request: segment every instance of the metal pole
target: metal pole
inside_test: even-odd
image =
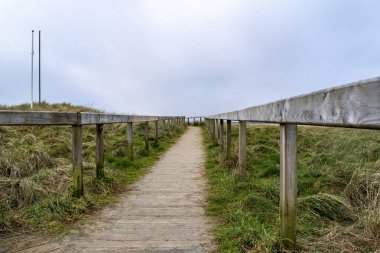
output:
[[[41,31],[39,31],[39,104],[41,104]]]
[[[34,54],[34,30],[32,30],[32,43],[31,60],[31,109],[33,109],[33,68],[34,58],[33,60]]]

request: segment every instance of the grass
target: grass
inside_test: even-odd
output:
[[[126,124],[117,124],[105,125],[105,180],[96,180],[95,165],[95,152],[96,148],[95,135],[95,126],[83,126],[84,198],[72,198],[71,132],[71,126],[48,126],[40,127],[22,126],[12,127],[0,125],[0,231],[25,231],[34,230],[50,234],[58,234],[66,231],[90,214],[104,205],[118,201],[118,194],[127,190],[129,186],[147,172],[149,166],[153,164],[166,149],[172,145],[184,129],[178,128],[172,132],[163,134],[162,124],[159,124],[159,144],[155,146],[153,137],[150,140],[149,156],[145,154],[144,143],[144,123],[134,125],[134,161],[129,161],[126,156],[128,145],[127,141]],[[99,111],[89,108],[64,104],[50,104],[35,105],[34,110],[51,111]],[[9,107],[0,107],[3,110],[29,110],[28,104]],[[150,126],[150,137],[155,135],[153,122]]]
[[[380,135],[378,131],[368,130],[298,126],[298,199],[297,230],[299,252],[373,252],[380,248]],[[207,209],[207,213],[218,221],[214,231],[219,247],[219,252],[278,252],[279,246],[279,127],[271,125],[249,125],[247,131],[247,154],[248,176],[246,180],[241,180],[237,174],[237,150],[238,126],[234,125],[232,131],[232,155],[227,159],[216,143],[205,133],[205,144],[207,151],[206,171],[210,184]]]

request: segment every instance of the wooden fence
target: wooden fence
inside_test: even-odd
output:
[[[297,125],[308,125],[355,128],[374,129],[380,130],[380,77],[377,77],[341,86],[283,100],[263,105],[206,117],[205,122],[206,127],[213,138],[218,140],[221,146],[221,150],[225,150],[226,154],[230,156],[231,148],[231,121],[239,121],[239,171],[242,178],[246,176],[246,122],[276,123],[280,125],[280,235],[283,247],[288,248],[294,248],[296,244],[296,210],[297,188],[296,180],[297,160]],[[225,135],[224,133],[224,123],[225,119],[227,124]],[[226,140],[223,139],[226,134]]]
[[[168,122],[168,130],[171,131],[177,126],[185,124],[185,117],[179,116],[172,117],[166,116],[146,116],[130,115],[108,114],[80,112],[52,112],[30,111],[0,111],[0,125],[10,125],[15,126],[20,125],[24,126],[31,125],[72,125],[72,155],[73,177],[74,196],[79,197],[83,195],[83,180],[82,149],[82,125],[96,125],[96,175],[99,179],[104,177],[104,136],[103,125],[115,123],[127,123],[128,155],[129,159],[133,161],[133,133],[132,124],[136,122],[145,122],[145,148],[147,152],[149,148],[149,122],[154,122],[155,128],[155,142],[158,143],[159,136],[158,127],[158,122],[162,120],[165,132],[166,128],[165,123]]]

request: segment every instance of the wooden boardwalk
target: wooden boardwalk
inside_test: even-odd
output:
[[[73,232],[61,240],[47,238],[31,235],[13,236],[9,238],[0,238],[0,252],[211,252],[215,250],[211,233],[211,225],[204,213],[205,198],[204,193],[206,185],[204,174],[205,153],[202,147],[201,128],[190,127],[184,134],[153,167],[147,175],[134,185],[132,189],[123,195],[119,203],[103,209],[92,221],[85,225],[81,231]]]

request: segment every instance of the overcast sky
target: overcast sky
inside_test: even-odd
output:
[[[30,102],[30,74],[31,30],[42,30],[42,98],[49,102],[69,102],[74,104],[89,105],[111,112],[164,115],[208,115],[247,107],[380,75],[380,1],[374,0],[288,0],[229,0],[53,0],[0,0],[0,104],[14,104]],[[35,76],[35,98],[38,98],[37,90],[38,80],[36,67]],[[37,49],[35,46],[35,68],[38,64]]]

